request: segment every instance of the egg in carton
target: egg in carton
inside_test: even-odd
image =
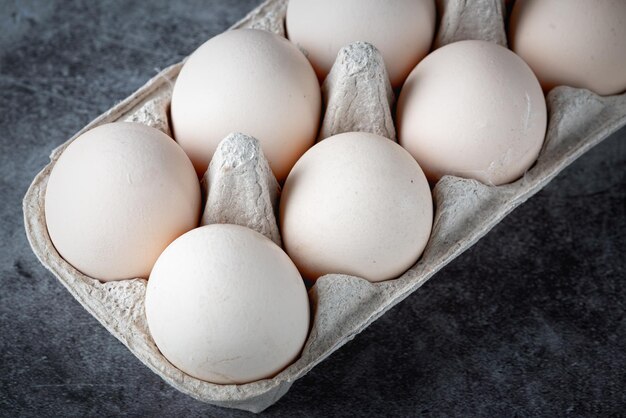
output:
[[[124,120],[147,124],[171,135],[167,114],[173,85],[183,63],[178,63],[164,70],[132,95],[93,121],[51,154],[51,161],[34,179],[23,201],[26,232],[32,248],[39,259],[86,309],[147,366],[175,388],[199,400],[220,406],[260,412],[280,399],[294,382],[423,284],[448,263],[476,242],[510,212],[537,192],[562,170],[595,145],[626,124],[626,94],[602,97],[587,90],[561,87],[552,90],[547,97],[549,120],[545,142],[537,161],[518,181],[502,186],[489,186],[474,180],[445,175],[434,187],[435,218],[430,240],[419,261],[400,277],[385,282],[371,283],[361,278],[338,274],[320,277],[309,291],[313,325],[299,359],[272,378],[239,385],[218,385],[191,377],[174,367],[159,351],[149,333],[144,310],[146,280],[136,279],[102,283],[81,273],[60,257],[48,236],[44,211],[46,185],[52,168],[65,148],[82,133],[104,123]],[[202,223],[236,223],[256,229],[280,245],[280,237],[275,216],[280,190],[256,139],[234,132],[223,140],[203,179],[206,200]],[[359,42],[343,48],[322,87],[325,109],[318,140],[341,132],[364,131],[395,139],[392,111],[394,96],[380,54],[369,44]],[[480,39],[506,46],[505,19],[505,0],[440,0],[439,4],[440,20],[435,47],[466,39]],[[232,27],[265,29],[283,36],[287,0],[268,0]]]

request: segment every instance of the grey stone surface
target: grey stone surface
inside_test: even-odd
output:
[[[508,217],[485,238],[419,290],[298,382],[280,402],[268,410],[267,415],[364,415],[368,414],[427,415],[580,415],[620,413],[624,408],[625,320],[624,262],[626,133],[622,130],[578,161],[529,202]],[[0,410],[5,415],[244,415],[196,402],[164,384],[97,323],[34,258],[24,239],[20,200],[33,177],[46,162],[48,153],[91,119],[134,90],[153,74],[147,67],[172,63],[252,8],[253,4],[178,4],[173,11],[167,3],[154,3],[148,11],[120,3],[63,3],[54,8],[0,7],[2,31],[9,31],[12,42],[3,42],[0,52],[1,120],[4,134],[0,143],[2,214],[0,317]],[[202,34],[204,39],[180,39],[181,44],[167,44],[178,32]],[[156,37],[159,53],[166,51],[173,59],[152,56]]]

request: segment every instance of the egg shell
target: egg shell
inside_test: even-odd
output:
[[[273,376],[293,361],[299,354],[306,339],[309,327],[309,305],[306,289],[301,277],[293,263],[280,247],[259,233],[238,225],[214,224],[192,230],[173,242],[158,259],[148,282],[145,305],[149,329],[159,349],[170,362],[189,375],[208,381],[221,384],[245,383]]]
[[[591,90],[601,95],[611,95],[620,93],[626,90],[626,1],[622,0],[517,0],[512,11],[509,33],[511,48],[525,60],[538,77],[545,91],[549,91],[555,86],[564,85]]]
[[[200,186],[190,161],[180,147],[164,133],[144,125],[133,123],[112,123],[99,126],[83,134],[71,143],[60,157],[50,175],[46,190],[45,209],[47,228],[54,246],[63,258],[84,274],[103,281],[136,278],[147,278],[157,257],[174,239],[197,225],[200,212],[201,200]]]
[[[261,30],[240,29],[226,32],[211,39],[198,48],[187,60],[175,82],[171,104],[171,121],[175,138],[189,156],[199,176],[203,175],[220,141],[232,132],[240,132],[258,139],[274,173],[279,181],[283,180],[297,160],[314,142],[317,135],[321,109],[321,93],[315,73],[304,56],[292,43],[277,35]]]
[[[329,72],[341,48],[357,41],[372,43],[382,53],[393,87],[397,88],[401,85],[413,67],[428,53],[434,37],[436,12],[434,0],[395,0],[391,2],[383,0],[290,0],[287,8],[286,23],[288,38],[304,50],[319,77],[322,81]]]
[[[501,185],[518,179],[535,162],[543,143],[547,122],[547,111],[544,97],[537,79],[523,60],[509,50],[491,42],[468,40],[446,45],[430,54],[411,73],[401,91],[397,109],[397,123],[399,143],[413,155],[431,181],[435,182],[445,174],[476,179],[488,185]]]
[[[429,238],[433,219],[432,198],[427,181],[419,166],[408,153],[393,141],[371,133],[353,132],[340,134],[326,139],[307,151],[294,167],[285,184],[281,198],[280,211],[280,224],[284,247],[305,278],[314,279],[328,273],[341,273],[354,275],[375,282],[397,277],[417,261]]]

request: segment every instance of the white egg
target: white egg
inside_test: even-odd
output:
[[[198,174],[204,174],[219,142],[231,133],[238,132],[254,137],[260,141],[263,152],[278,180],[282,181],[300,156],[314,143],[317,134],[321,108],[321,93],[315,73],[302,53],[286,39],[272,33],[260,30],[241,29],[228,31],[211,39],[197,49],[186,61],[175,83],[171,104],[171,119],[175,138],[189,156]]]
[[[306,152],[294,167],[285,184],[281,198],[280,213],[280,225],[285,249],[305,277],[314,280],[327,273],[343,273],[362,277],[373,282],[396,278],[416,262],[424,249],[429,238],[433,219],[432,196],[426,179],[419,166],[409,153],[393,141],[371,133],[352,132],[336,135],[325,139]]]
[[[564,85],[589,89],[601,95],[611,95],[620,93],[626,90],[626,1],[622,0],[516,0],[510,22],[509,37],[512,50],[521,56],[536,74],[546,92],[558,85]]]
[[[300,353],[307,336],[309,325],[309,307],[306,289],[301,277],[293,263],[280,247],[264,236],[250,229],[238,225],[213,224],[190,231],[172,243],[163,253],[155,265],[147,285],[145,308],[150,332],[162,354],[174,365],[186,373],[197,378],[219,384],[245,383],[273,376],[294,361]]]
[[[394,88],[400,87],[413,67],[429,52],[434,35],[436,23],[436,8],[433,0],[303,0],[290,0],[287,8],[286,25],[289,39],[305,51],[319,78],[323,80],[329,72],[341,48],[359,40],[373,44],[381,53],[385,62],[391,83]]]
[[[156,129],[136,123],[112,123],[99,126],[81,135],[65,149],[52,169],[47,186],[45,201],[46,223],[51,240],[60,255],[82,273],[103,281],[147,277],[160,253],[177,237],[197,226],[200,213],[201,199],[200,186],[191,163],[183,151],[171,138]]]
[[[526,63],[511,51],[494,43],[482,41],[462,41],[447,45],[431,53],[411,72],[400,94],[397,111],[398,142],[412,154],[432,182],[446,175],[477,179],[489,185],[499,185],[516,180],[534,163],[543,144],[547,122],[547,110],[542,90],[537,79]]]

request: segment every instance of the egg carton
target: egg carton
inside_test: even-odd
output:
[[[319,279],[309,291],[313,325],[299,359],[272,378],[241,385],[216,385],[187,375],[172,365],[158,350],[149,332],[144,311],[146,280],[136,279],[103,283],[82,274],[66,262],[56,251],[47,232],[44,208],[46,187],[52,168],[67,146],[82,133],[101,124],[122,120],[144,123],[170,134],[168,110],[173,84],[182,66],[182,62],[165,69],[129,97],[90,123],[74,136],[51,153],[50,162],[35,178],[25,196],[23,204],[26,232],[33,250],[41,262],[97,320],[147,366],[175,388],[201,401],[220,406],[260,412],[281,398],[297,380],[392,307],[417,289],[448,263],[476,242],[509,213],[537,192],[561,171],[584,153],[626,124],[626,94],[601,97],[587,90],[559,86],[547,96],[549,119],[546,141],[536,163],[522,178],[508,185],[489,186],[474,180],[445,176],[434,187],[435,218],[431,238],[420,260],[400,277],[385,282],[371,283],[361,278],[331,273]],[[326,110],[320,127],[320,139],[345,131],[369,131],[394,139],[395,133],[392,117],[394,94],[390,87],[379,53],[368,44],[356,43],[343,49],[322,88]],[[219,164],[214,164],[214,173],[207,172],[205,182],[225,195],[208,196],[203,223],[232,221],[245,223],[280,243],[274,214],[277,185],[263,165],[264,161],[254,141],[235,135],[219,154],[223,164],[239,167],[228,173],[219,173]],[[465,39],[487,40],[506,46],[505,22],[506,0],[443,0],[439,2],[440,22],[434,43],[438,46]],[[256,28],[268,30],[283,36],[287,0],[267,0],[231,28]],[[252,147],[253,158],[244,158],[243,145]],[[235,205],[223,205],[224,199],[232,199]]]

